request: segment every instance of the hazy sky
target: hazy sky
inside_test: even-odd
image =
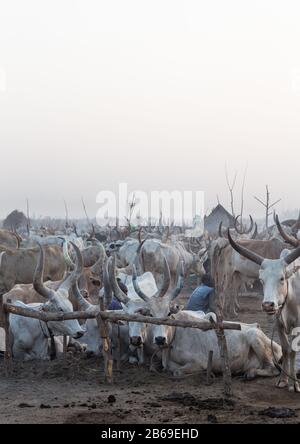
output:
[[[101,189],[115,190],[118,182],[127,182],[130,190],[205,190],[207,209],[216,204],[216,194],[227,207],[229,202],[224,173],[225,160],[232,175],[238,169],[237,191],[239,195],[243,170],[248,163],[245,205],[247,212],[261,213],[261,208],[253,198],[253,193],[263,197],[265,184],[269,184],[274,199],[281,197],[280,211],[299,207],[300,125],[300,1],[255,0],[250,2],[215,0],[108,0],[53,0],[48,2],[39,0],[0,0],[0,97],[1,195],[0,218],[13,208],[25,209],[26,197],[30,200],[31,211],[38,215],[64,215],[63,197],[67,200],[71,217],[82,216],[81,195],[85,198],[90,215],[94,216],[97,210],[96,195]]]

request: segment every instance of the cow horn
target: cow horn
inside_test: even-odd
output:
[[[223,228],[223,221],[221,221],[219,225],[219,237],[224,238],[226,238],[226,230],[224,233]]]
[[[100,251],[100,255],[97,261],[90,269],[92,273],[99,275],[101,274],[102,267],[104,263],[107,258],[106,252],[104,246],[99,242]]]
[[[69,291],[69,290],[81,276],[83,269],[83,258],[81,253],[78,247],[72,242],[70,242],[75,251],[77,259],[76,266],[75,268],[66,280],[62,282],[60,286],[59,285],[59,289],[61,289]]]
[[[35,291],[36,291],[42,296],[47,299],[51,300],[53,297],[55,292],[52,290],[46,287],[43,282],[44,268],[44,251],[40,243],[38,243],[38,244],[40,251],[38,262],[36,268],[33,279],[33,284]]]
[[[223,234],[222,229],[223,222],[221,221],[218,228],[218,233],[220,238],[223,238]]]
[[[171,300],[172,300],[176,299],[182,290],[184,285],[184,261],[180,261],[178,268],[177,275],[177,283],[175,289],[172,291],[171,296]]]
[[[79,237],[77,230],[76,224],[74,222],[73,224],[73,230],[77,238],[78,237]]]
[[[234,221],[234,227],[238,234],[242,235],[244,234],[248,234],[252,231],[254,224],[253,219],[251,215],[249,215],[250,219],[250,226],[248,230],[240,230],[237,226],[238,219],[242,216],[241,215],[237,215]]]
[[[296,222],[292,227],[292,232],[296,234],[297,234],[298,230],[300,230],[300,210],[299,213],[298,218]]]
[[[142,240],[141,236],[142,236],[143,227],[140,227],[138,233],[138,239],[140,246],[142,242]]]
[[[164,260],[164,279],[162,284],[160,288],[155,295],[157,297],[162,297],[165,295],[169,288],[171,280],[171,278],[169,266],[167,260],[165,256],[163,256]]]
[[[19,250],[22,241],[23,241],[22,237],[18,234],[16,229],[14,229],[11,233],[16,237],[17,241],[17,247]]]
[[[207,252],[208,254],[208,248],[205,248],[204,251],[201,252],[201,249],[198,254],[199,259],[202,259],[206,254]]]
[[[288,265],[295,261],[299,256],[300,258],[300,245],[296,248],[284,258],[284,260]]]
[[[298,240],[292,236],[288,235],[283,228],[279,220],[279,219],[278,215],[275,215],[275,221],[279,232],[283,239],[287,242],[293,246],[297,248],[298,247],[300,243],[299,240]]]
[[[4,251],[0,253],[0,268],[1,270],[3,257],[5,255],[6,251]]]
[[[252,240],[256,239],[258,232],[258,227],[256,221],[255,223],[255,228],[253,233],[252,234],[251,238]]]
[[[115,256],[111,256],[113,257],[110,257],[108,262],[109,272],[109,280],[115,297],[122,303],[127,304],[130,300],[129,298],[120,288],[117,281],[115,272],[116,272],[115,260]]]
[[[78,302],[81,309],[85,311],[86,310],[92,305],[83,297],[80,290],[79,289],[78,285],[78,281],[76,281],[72,288],[73,293]]]
[[[238,244],[232,239],[229,228],[228,229],[227,231],[228,239],[231,245],[238,253],[255,263],[261,266],[261,265],[264,260],[264,258],[257,254]]]
[[[137,273],[135,265],[133,263],[132,272],[133,270],[132,276],[132,280],[135,291],[141,299],[142,299],[146,302],[149,302],[150,298],[150,297],[145,294],[141,289],[137,280]]]
[[[63,240],[63,253],[65,261],[67,265],[70,269],[74,269],[75,265],[75,264],[72,260],[69,254],[68,247],[68,243],[67,239],[60,237],[62,238],[59,238]]]

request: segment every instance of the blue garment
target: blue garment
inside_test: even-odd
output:
[[[214,288],[212,288],[202,284],[203,285],[201,285],[195,289],[191,296],[187,305],[186,310],[208,312],[209,308],[209,303],[210,295],[214,292]]]
[[[120,302],[114,297],[113,297],[112,301],[108,308],[108,310],[122,310],[122,306]]]

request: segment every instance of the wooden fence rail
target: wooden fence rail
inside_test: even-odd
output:
[[[54,321],[59,321],[79,319],[92,319],[100,315],[102,319],[112,322],[124,321],[129,322],[136,322],[160,325],[166,325],[185,328],[196,328],[205,331],[215,329],[214,325],[209,320],[199,321],[180,321],[175,319],[165,318],[157,318],[135,314],[135,315],[120,313],[122,312],[108,311],[102,311],[96,306],[92,310],[86,311],[81,311],[66,313],[51,313],[44,311],[38,311],[30,308],[26,308],[7,303],[3,303],[3,308],[4,312],[8,312],[12,314],[38,319],[39,319],[45,322]],[[224,321],[222,325],[223,330],[241,330],[240,324],[235,322],[230,322]]]

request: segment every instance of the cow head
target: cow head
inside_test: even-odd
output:
[[[131,300],[123,290],[120,287],[117,281],[116,276],[115,258],[114,256],[109,259],[108,264],[108,269],[104,269],[104,280],[107,284],[107,293],[111,289],[116,297],[122,305],[122,307],[125,313],[132,314],[141,313],[145,309],[143,301]],[[130,345],[134,347],[140,347],[144,344],[145,334],[145,330],[146,326],[143,324],[135,322],[129,322],[128,326],[129,328],[129,337]]]
[[[98,301],[98,297],[102,282],[102,269],[103,265],[107,258],[105,250],[102,244],[99,241],[97,245],[99,248],[99,256],[96,262],[92,266],[87,268],[83,268],[79,280],[79,285],[81,289],[86,291],[91,301],[96,304]],[[65,242],[63,248],[64,256],[67,263],[73,269],[75,265],[70,256],[68,250],[67,242]]]
[[[158,318],[168,318],[172,313],[171,304],[180,293],[183,287],[184,281],[184,277],[183,262],[180,263],[177,275],[177,283],[175,289],[169,290],[171,279],[169,267],[166,259],[164,256],[164,279],[161,286],[153,297],[149,297],[143,293],[138,284],[135,266],[133,266],[133,283],[136,293],[143,299],[145,304],[144,311],[146,315]],[[172,341],[173,331],[171,327],[164,325],[156,325],[152,324],[151,329],[151,336],[154,345],[161,348],[168,347]]]
[[[43,282],[44,264],[44,251],[41,245],[39,243],[40,253],[39,258],[35,273],[33,282],[34,288],[39,294],[48,300],[42,307],[43,311],[66,313],[73,311],[73,307],[68,298],[70,289],[77,281],[82,271],[83,265],[82,257],[80,251],[76,245],[72,243],[74,249],[77,257],[77,261],[75,269],[69,274],[66,277],[61,283],[56,291],[45,286]],[[48,326],[54,335],[64,335],[71,336],[74,338],[80,338],[84,333],[84,331],[77,320],[68,320],[64,321],[54,321],[48,322]]]
[[[192,271],[197,275],[201,277],[202,276],[206,273],[204,266],[204,262],[206,262],[207,258],[207,251],[206,249],[203,253],[201,250],[198,254],[193,253],[193,258]]]
[[[275,260],[267,259],[259,255],[236,243],[232,238],[228,229],[228,238],[231,245],[238,253],[260,266],[259,277],[263,285],[263,289],[264,293],[262,305],[263,310],[268,314],[275,314],[284,305],[288,292],[288,282],[291,277],[297,270],[297,268],[291,269],[290,265],[300,256],[300,246],[299,246],[291,252],[287,251],[282,252],[284,257]]]

